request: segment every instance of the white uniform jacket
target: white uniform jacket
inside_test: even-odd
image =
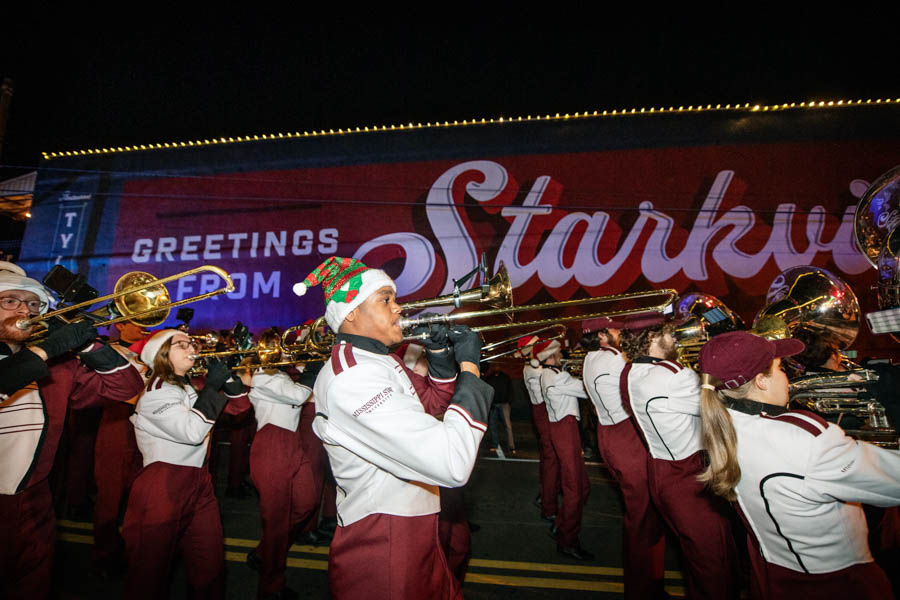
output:
[[[426,413],[411,381],[399,359],[378,341],[355,335],[339,334],[330,359],[324,365],[315,383],[316,413],[312,429],[324,443],[337,484],[337,507],[339,522],[343,527],[375,513],[405,516],[434,514],[440,511],[439,486],[460,487],[468,481],[484,431],[493,388],[472,374],[464,372],[459,375],[451,403],[442,421]]]
[[[258,431],[268,423],[296,433],[299,424],[302,405],[310,399],[313,391],[308,387],[294,382],[286,373],[279,371],[272,373],[267,373],[260,371],[253,375],[249,395],[249,399],[254,409]]]
[[[622,402],[620,387],[621,374],[626,364],[624,357],[619,350],[611,347],[603,347],[596,351],[590,352],[586,355],[583,365],[583,381],[588,394],[595,406],[600,425],[605,426],[615,425],[628,419],[629,415]]]
[[[137,403],[134,415],[130,418],[135,428],[136,441],[143,457],[144,467],[156,461],[178,465],[201,467],[205,462],[210,433],[215,420],[194,407],[198,397],[197,391],[188,384],[183,387],[164,382],[156,376],[149,381]],[[234,399],[240,396],[227,396]]]
[[[700,400],[700,387],[697,373],[672,361],[641,357],[626,365],[621,374],[628,384],[621,389],[629,395],[626,401],[630,405],[634,418],[646,442],[652,458],[667,460],[680,460],[690,457],[701,449],[700,420],[699,416]]]
[[[815,574],[833,572],[853,565],[872,561],[867,542],[867,527],[863,511],[857,502],[880,506],[900,505],[900,453],[848,438],[840,428],[807,411],[786,411],[782,408],[745,401],[733,401],[729,410],[737,433],[737,448],[742,477],[736,489],[741,511],[758,542],[765,561],[796,571]]]
[[[540,382],[547,409],[549,421],[552,423],[560,421],[567,416],[573,416],[580,421],[580,414],[578,402],[578,398],[588,398],[581,380],[555,366],[545,365],[542,370]]]
[[[541,389],[540,381],[542,369],[540,365],[536,367],[526,362],[523,371],[523,379],[532,405],[539,405],[544,403],[544,398]]]

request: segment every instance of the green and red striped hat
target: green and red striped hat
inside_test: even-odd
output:
[[[325,260],[302,281],[295,284],[292,289],[296,295],[303,296],[310,287],[321,284],[323,288],[326,308],[326,321],[331,329],[337,333],[347,314],[384,286],[389,286],[396,291],[396,287],[392,279],[383,270],[370,268],[356,259],[331,256]]]

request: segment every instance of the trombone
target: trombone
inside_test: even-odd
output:
[[[482,353],[488,352],[495,349],[508,344],[515,344],[520,338],[525,337],[533,336],[546,331],[553,330],[558,330],[555,334],[547,338],[544,338],[540,341],[563,339],[566,335],[567,331],[567,327],[561,324],[555,324],[503,339],[482,346]],[[520,351],[526,348],[530,351],[533,344],[529,344],[521,349],[516,346],[511,349],[481,358],[481,362],[485,362],[500,358]]]
[[[15,325],[20,329],[25,330],[36,324],[44,324],[49,318],[58,317],[67,322],[73,322],[80,319],[76,318],[69,321],[63,315],[75,311],[79,311],[97,303],[112,301],[107,306],[92,313],[81,312],[77,317],[93,319],[95,328],[125,321],[131,321],[146,327],[158,325],[166,320],[172,308],[205,299],[217,295],[234,291],[234,284],[229,274],[221,268],[209,264],[186,271],[160,279],[148,273],[137,271],[127,273],[118,280],[111,294],[62,308],[32,318],[20,320]],[[207,293],[174,302],[170,302],[170,296],[164,284],[201,272],[212,272],[223,279],[225,286]],[[33,333],[29,339],[43,334],[45,329]],[[108,319],[96,321],[104,316],[114,316]]]

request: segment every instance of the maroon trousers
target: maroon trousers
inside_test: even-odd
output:
[[[560,467],[559,460],[551,442],[550,429],[550,424],[545,404],[532,405],[532,414],[534,423],[537,430],[540,449],[540,459],[539,468],[541,488],[541,507],[542,517],[550,517],[556,515],[558,511],[558,497],[560,490]]]
[[[725,501],[713,495],[696,478],[703,468],[701,453],[697,452],[688,458],[676,461],[648,458],[648,469],[651,497],[668,525],[678,536],[685,562],[688,596],[693,600],[738,598],[737,574],[737,556],[728,515],[730,509]]]
[[[346,527],[338,527],[330,548],[328,575],[332,600],[356,600],[362,598],[369,600],[402,600],[411,599],[454,600],[462,598],[460,588],[449,568],[438,539],[438,514],[410,517],[381,514],[372,514]]]
[[[141,455],[137,447],[133,426],[129,419],[133,411],[133,405],[126,403],[115,402],[104,406],[103,413],[98,430],[94,454],[94,475],[97,491],[93,517],[94,525],[94,559],[97,564],[121,558],[123,541],[118,528],[120,511],[129,489],[141,468]]]
[[[189,597],[193,599],[220,599],[224,597],[224,540],[218,505],[215,497],[210,475],[206,467],[193,467],[154,462],[143,469],[134,482],[129,499],[123,529],[129,566],[125,597],[131,599],[155,599],[167,597],[168,576],[176,551],[180,552],[186,565],[190,592]]]
[[[300,434],[268,423],[255,434],[250,454],[250,464],[251,476],[259,494],[259,503],[263,532],[257,552],[262,560],[259,584],[260,595],[279,592],[285,585],[286,562],[292,538],[298,527],[305,522],[318,506],[319,494],[312,482],[313,476],[311,464],[303,452]]]
[[[589,482],[585,468],[578,423],[574,416],[569,415],[557,422],[550,422],[550,437],[553,448],[559,460],[559,467],[562,492],[562,504],[555,520],[559,546],[572,548],[580,546],[578,536],[580,531],[583,508],[589,494]]]
[[[874,563],[858,564],[835,572],[819,574],[805,574],[766,562],[759,551],[749,544],[751,549],[750,556],[753,575],[751,583],[752,597],[756,600],[776,600],[784,598],[808,598],[818,600],[889,600],[894,598],[889,580],[883,570]]]
[[[325,514],[322,500],[323,494],[323,489],[326,485],[326,474],[330,480],[330,468],[326,451],[322,442],[313,431],[312,426],[315,415],[315,402],[306,402],[301,409],[301,416],[298,428],[303,452],[309,463],[310,480],[305,483],[310,487],[309,493],[316,499],[314,510],[300,527],[301,531],[309,531],[318,528],[319,513],[321,509],[323,517],[328,516],[333,517],[336,513],[334,507],[336,491],[332,482],[331,489],[332,497],[331,514]]]
[[[51,570],[56,539],[55,520],[52,498],[47,481],[45,480],[14,495],[0,495],[0,573],[0,598],[42,600],[49,597],[51,585]]]
[[[664,597],[665,523],[651,500],[647,469],[648,454],[631,418],[614,425],[598,425],[597,431],[598,447],[606,465],[622,491],[625,508],[623,527],[623,555],[625,599],[647,599]]]

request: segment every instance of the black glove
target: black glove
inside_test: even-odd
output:
[[[234,397],[242,394],[246,392],[244,384],[238,379],[236,378],[231,378],[224,384],[223,389],[226,395]]]
[[[427,350],[441,350],[449,346],[449,337],[448,339],[449,328],[447,324],[443,323],[432,323],[430,324],[420,325],[414,328],[411,333],[416,336],[426,336],[421,341]],[[428,316],[428,313],[419,316],[423,317]]]
[[[482,342],[478,334],[474,332],[465,325],[455,324],[449,330],[449,338],[453,345],[453,349],[458,363],[469,362],[479,365]]]
[[[304,371],[300,374],[299,383],[310,388],[313,388],[317,377],[324,364],[324,361],[312,361],[305,363]]]
[[[48,359],[60,356],[70,350],[82,348],[97,337],[97,333],[91,322],[85,320],[65,325],[54,330],[45,339],[34,344],[45,352]]]
[[[232,374],[231,370],[220,360],[216,359],[211,359],[208,364],[207,368],[206,383],[203,389],[211,389],[216,391],[220,390]]]

